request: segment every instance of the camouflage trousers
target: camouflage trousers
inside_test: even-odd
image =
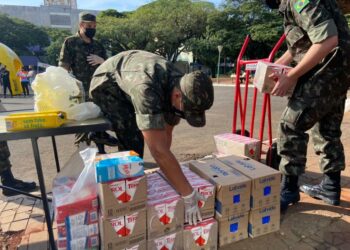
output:
[[[284,175],[299,175],[305,172],[307,148],[309,138],[309,134],[305,132],[311,128],[311,135],[316,154],[321,156],[320,163],[320,168],[323,173],[335,172],[340,171],[345,169],[345,159],[343,146],[340,139],[341,135],[341,124],[343,119],[346,96],[332,96],[320,98],[306,98],[292,97],[282,115],[278,133],[278,152],[281,157],[280,169]]]
[[[0,175],[6,170],[10,168],[11,168],[11,164],[9,158],[10,156],[10,152],[6,141],[0,141]]]
[[[95,104],[99,106],[105,117],[111,121],[112,125],[120,144],[118,147],[120,151],[131,150],[136,151],[143,159],[144,149],[144,139],[142,133],[139,129],[136,122],[136,117],[134,108],[131,102],[125,97],[125,93],[121,90],[115,80],[105,75],[96,75],[92,81],[103,81],[100,86],[91,92],[92,99]]]

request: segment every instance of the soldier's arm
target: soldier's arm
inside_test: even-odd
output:
[[[289,50],[287,50],[279,59],[274,62],[277,64],[288,65],[292,62],[293,58],[293,57]]]
[[[165,125],[165,129],[167,136],[167,144],[169,145],[167,145],[169,149],[171,148],[172,140],[172,134],[174,126],[172,126],[168,124]]]
[[[71,70],[71,66],[73,61],[72,56],[69,46],[67,38],[62,45],[62,46],[59,57],[59,61],[58,65],[61,67],[65,68],[68,72],[69,71]]]
[[[191,194],[193,190],[184,175],[182,171],[178,162],[172,152],[170,151],[167,131],[164,128],[163,130],[157,129],[151,129],[149,130],[144,130],[142,131],[145,141],[147,144],[153,157],[170,182],[175,188],[182,196],[187,196]]]
[[[289,76],[296,79],[303,75],[319,63],[338,45],[338,32],[337,27],[332,17],[321,1],[312,1],[304,3],[301,8],[294,7],[293,13],[296,18],[296,22],[307,34],[313,44],[298,65],[288,73]]]

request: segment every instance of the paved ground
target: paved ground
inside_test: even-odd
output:
[[[341,206],[337,207],[328,206],[319,201],[303,196],[299,204],[289,209],[287,213],[282,216],[281,231],[254,239],[248,239],[223,248],[224,250],[234,249],[350,249],[350,174],[348,168],[342,175],[343,192]],[[215,103],[207,118],[208,123],[205,129],[194,129],[183,123],[175,130],[175,134],[173,150],[178,159],[185,160],[199,157],[213,152],[215,148],[212,136],[218,133],[229,131],[231,127],[233,99],[233,87],[219,87],[215,89],[216,97]],[[0,202],[0,224],[3,231],[10,231],[10,234],[2,234],[2,242],[3,246],[7,244],[16,245],[22,240],[23,249],[27,249],[24,244],[29,241],[37,242],[46,239],[47,234],[39,229],[45,228],[42,219],[42,211],[39,204],[28,199],[21,198],[12,203]],[[31,148],[29,142],[22,141],[20,142],[9,142],[12,154],[11,160],[14,166],[14,171],[16,175],[29,180],[36,180]],[[49,188],[55,173],[52,152],[49,139],[45,138],[39,142],[43,157],[45,178]],[[314,155],[311,144],[308,151],[307,171],[301,182],[318,183],[322,177],[318,168],[318,157]],[[58,138],[59,151],[61,162],[65,163],[75,149],[72,143],[74,136],[63,136]],[[32,99],[17,98],[4,100],[7,108],[12,109],[29,108],[32,104]],[[272,117],[274,132],[278,120],[286,101],[280,98],[272,98],[272,104],[273,110]],[[343,139],[346,155],[350,152],[350,113],[346,113],[343,124]],[[145,161],[152,161],[147,151]],[[260,114],[258,114],[256,123],[259,124]],[[44,249],[40,242],[37,249]],[[350,162],[350,158],[347,156],[347,166]],[[20,237],[26,233],[25,237]],[[257,137],[257,131],[254,136]]]

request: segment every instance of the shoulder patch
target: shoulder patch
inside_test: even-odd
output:
[[[294,9],[299,13],[301,13],[301,11],[311,2],[308,0],[298,0],[294,5]]]

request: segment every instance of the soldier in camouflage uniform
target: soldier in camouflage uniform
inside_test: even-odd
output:
[[[340,139],[341,135],[341,124],[343,117],[347,90],[350,82],[350,32],[345,18],[338,7],[335,0],[265,0],[271,8],[278,8],[283,15],[288,50],[276,63],[287,65],[293,61],[297,65],[286,74],[275,74],[278,80],[272,94],[279,96],[285,96],[287,91],[295,85],[295,89],[282,116],[279,128],[278,143],[278,152],[281,157],[280,169],[283,174],[281,196],[281,210],[287,209],[288,205],[296,203],[300,200],[298,181],[298,176],[305,172],[306,154],[309,137],[306,131],[310,129],[315,151],[321,157],[320,168],[324,175],[322,182],[317,185],[303,185],[299,189],[312,197],[321,199],[330,205],[339,205],[341,189],[340,182],[341,172],[345,167],[345,159],[343,147]]]
[[[79,31],[74,35],[66,38],[61,49],[59,60],[59,66],[60,66],[72,72],[75,77],[82,82],[84,89],[86,98],[88,97],[88,93],[92,76],[98,66],[104,62],[107,57],[104,47],[97,41],[93,39],[96,31],[96,17],[92,14],[88,12],[81,12],[79,15]],[[76,143],[87,140],[92,139],[99,145],[100,153],[104,153],[104,149],[102,144],[106,144],[110,146],[117,146],[117,142],[115,138],[110,137],[106,132],[98,133],[82,134],[77,135],[76,139]]]
[[[105,116],[110,119],[119,141],[121,150],[134,150],[143,157],[144,141],[145,140],[152,155],[169,180],[184,198],[187,220],[195,224],[199,215],[197,201],[201,198],[199,194],[193,190],[182,173],[178,162],[170,150],[173,128],[180,122],[180,118],[186,119],[189,124],[196,127],[205,126],[205,111],[213,105],[213,88],[211,80],[203,73],[199,71],[184,75],[175,68],[174,64],[157,55],[144,51],[133,50],[120,53],[104,62],[95,72],[90,87],[90,96],[101,109]]]
[[[19,180],[15,178],[14,177],[11,170],[11,164],[9,159],[10,155],[10,152],[6,141],[0,141],[0,172],[1,182],[4,186],[20,190],[25,192],[29,192],[33,191],[37,189],[36,183],[34,182],[26,182]],[[5,189],[3,189],[3,195],[7,196],[11,196],[19,193]],[[0,99],[0,111],[5,111],[5,110],[2,105]]]

